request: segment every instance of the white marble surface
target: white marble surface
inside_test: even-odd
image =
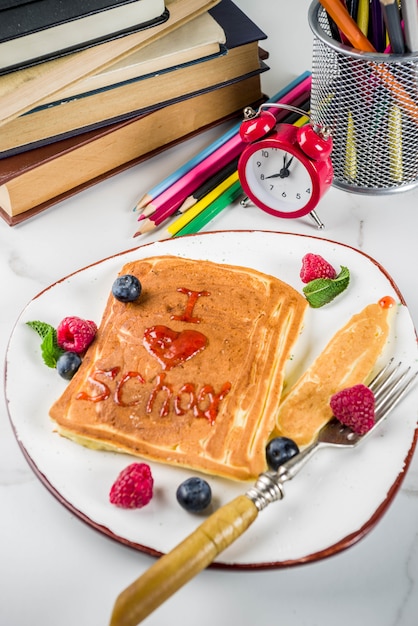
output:
[[[375,529],[352,548],[327,560],[290,569],[243,572],[210,569],[202,573],[147,619],[146,624],[160,626],[174,622],[187,626],[237,623],[246,626],[276,622],[290,626],[413,626],[418,612],[418,458],[416,454],[396,499]],[[60,505],[32,473],[15,440],[3,401],[0,407],[0,620],[1,626],[105,626],[117,593],[154,562],[152,558],[120,545],[90,528]],[[219,133],[220,128],[99,185],[13,229],[0,222],[1,288],[0,342],[3,355],[15,321],[25,304],[46,286],[77,269],[99,259],[143,243],[131,237],[137,226],[131,210],[138,197]],[[281,221],[253,208],[230,207],[211,223],[206,230],[239,229],[266,229],[318,235],[356,247],[378,260],[395,280],[408,305],[414,322],[418,323],[418,296],[415,277],[417,264],[418,190],[378,198],[351,194],[331,189],[317,209],[327,228],[319,233],[309,219]],[[262,77],[266,93],[272,93],[310,66],[311,35],[307,22],[308,0],[296,0],[286,5],[283,0],[236,1],[268,34],[271,70]],[[143,242],[163,237],[163,230],[143,238]]]

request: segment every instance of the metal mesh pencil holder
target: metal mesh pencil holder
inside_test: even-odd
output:
[[[312,67],[311,110],[312,121],[331,129],[333,140],[332,162],[334,169],[334,186],[348,191],[368,194],[385,194],[409,189],[418,185],[418,53],[401,55],[359,52],[332,39],[328,17],[322,6],[315,0],[309,8],[309,24],[314,35]]]

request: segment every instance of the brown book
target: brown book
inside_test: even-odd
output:
[[[232,116],[241,116],[243,107],[263,100],[259,74],[211,91],[189,98],[147,114],[13,156],[0,161],[0,215],[9,225],[13,225],[108,177],[126,169],[186,138]]]
[[[0,77],[0,125],[29,110],[44,99],[66,86],[112,64],[176,28],[219,3],[219,0],[166,0],[166,7],[169,11],[169,18],[163,23],[145,30],[110,41],[73,54],[56,59]]]
[[[227,54],[183,66],[171,71],[155,74],[136,81],[128,81],[111,88],[69,99],[34,110],[11,121],[0,129],[0,153],[6,156],[19,148],[30,149],[41,142],[61,139],[75,131],[79,133],[133,116],[170,103],[177,99],[192,96],[202,91],[212,89],[214,85],[226,84],[252,72],[256,73],[266,70],[267,66],[259,61],[257,41],[228,50]]]

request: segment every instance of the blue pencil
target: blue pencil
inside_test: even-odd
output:
[[[238,132],[242,121],[237,123],[228,131],[196,155],[146,193],[132,210],[137,211],[145,207],[155,199],[159,195],[167,189],[174,183],[225,143]],[[282,98],[291,90],[312,74],[307,70],[287,85],[280,91],[266,102],[274,102]]]

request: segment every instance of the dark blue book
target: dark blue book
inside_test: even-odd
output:
[[[169,16],[164,0],[0,0],[0,74],[30,66],[40,62],[82,50],[100,43],[154,26],[167,20]]]

